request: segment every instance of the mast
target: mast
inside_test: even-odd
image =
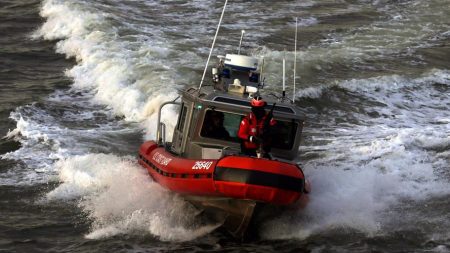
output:
[[[240,43],[239,41],[238,55],[240,55],[241,47],[243,38],[245,31],[246,30],[242,30],[241,34]]]
[[[293,87],[293,95],[292,102],[295,103],[296,91],[296,71],[297,53],[297,34],[298,22],[298,18],[296,17],[295,35],[294,53],[294,71],[293,76],[294,74]]]
[[[198,91],[200,92],[206,73],[208,65],[209,65],[210,58],[212,54],[212,52],[214,48],[215,43],[220,27],[225,11],[227,4],[228,0],[225,0],[225,1],[221,15],[216,31],[212,44],[209,54],[204,71],[199,86]]]
[[[283,62],[283,71],[282,88],[283,92],[282,90],[282,96],[284,100],[285,96],[286,90],[285,87],[285,79],[286,81],[285,75],[286,55],[285,56],[286,52],[287,51],[284,51]]]

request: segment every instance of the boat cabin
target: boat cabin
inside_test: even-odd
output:
[[[251,111],[250,102],[254,95],[260,94],[267,103],[266,111],[270,110],[275,102],[273,113],[276,123],[273,130],[273,135],[271,155],[275,159],[287,160],[291,161],[297,159],[304,119],[304,113],[287,99],[272,98],[261,92],[262,81],[258,65],[258,59],[248,56],[231,54],[224,56],[219,56],[219,61],[216,67],[212,69],[212,84],[199,87],[189,87],[181,92],[181,103],[173,101],[163,104],[161,108],[167,104],[180,104],[178,119],[171,142],[165,140],[165,125],[158,120],[158,127],[157,140],[160,145],[164,145],[169,152],[188,159],[218,159],[227,155],[239,155],[241,150],[241,141],[237,136],[241,121]]]

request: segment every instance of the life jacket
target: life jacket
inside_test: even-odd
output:
[[[263,133],[264,129],[264,123],[268,115],[267,113],[260,119],[258,120],[252,111],[241,121],[240,127],[238,133],[238,137],[243,140],[243,144],[245,148],[250,149],[256,149],[258,148],[258,144],[249,141],[249,136],[261,137]],[[269,124],[271,126],[275,125],[275,120],[271,119]]]

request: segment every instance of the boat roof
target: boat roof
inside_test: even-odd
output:
[[[252,97],[247,94],[239,94],[218,90],[211,86],[203,86],[199,91],[198,87],[192,86],[180,91],[184,97],[188,97],[198,103],[217,107],[218,108],[235,108],[243,111],[247,111],[251,108],[250,103]],[[274,103],[276,103],[274,110],[274,114],[288,118],[293,118],[301,120],[304,120],[305,114],[301,108],[292,103],[287,99],[283,101],[278,98],[273,99],[267,94],[261,94],[266,102],[267,102],[266,109],[271,109]]]

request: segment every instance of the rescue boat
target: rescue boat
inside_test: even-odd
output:
[[[156,140],[147,141],[140,146],[138,161],[156,182],[173,192],[181,195],[188,201],[214,219],[221,220],[224,228],[236,237],[243,237],[256,209],[261,206],[275,206],[280,207],[303,206],[307,203],[310,186],[297,162],[302,130],[305,117],[301,109],[283,94],[264,93],[264,78],[263,73],[264,61],[252,56],[242,55],[240,45],[237,53],[218,57],[218,62],[211,72],[211,80],[207,85],[190,86],[180,91],[180,95],[177,99],[163,103],[159,109],[158,115]],[[241,140],[236,136],[242,119],[250,112],[250,100],[257,95],[263,96],[267,103],[267,110],[272,110],[276,124],[273,132],[272,147],[269,158],[247,156],[241,153]],[[168,105],[178,105],[180,109],[177,122],[171,140],[167,140],[165,123],[161,121],[162,109]],[[225,129],[227,134],[219,135],[212,127],[211,119],[212,115],[220,115],[220,126]]]

